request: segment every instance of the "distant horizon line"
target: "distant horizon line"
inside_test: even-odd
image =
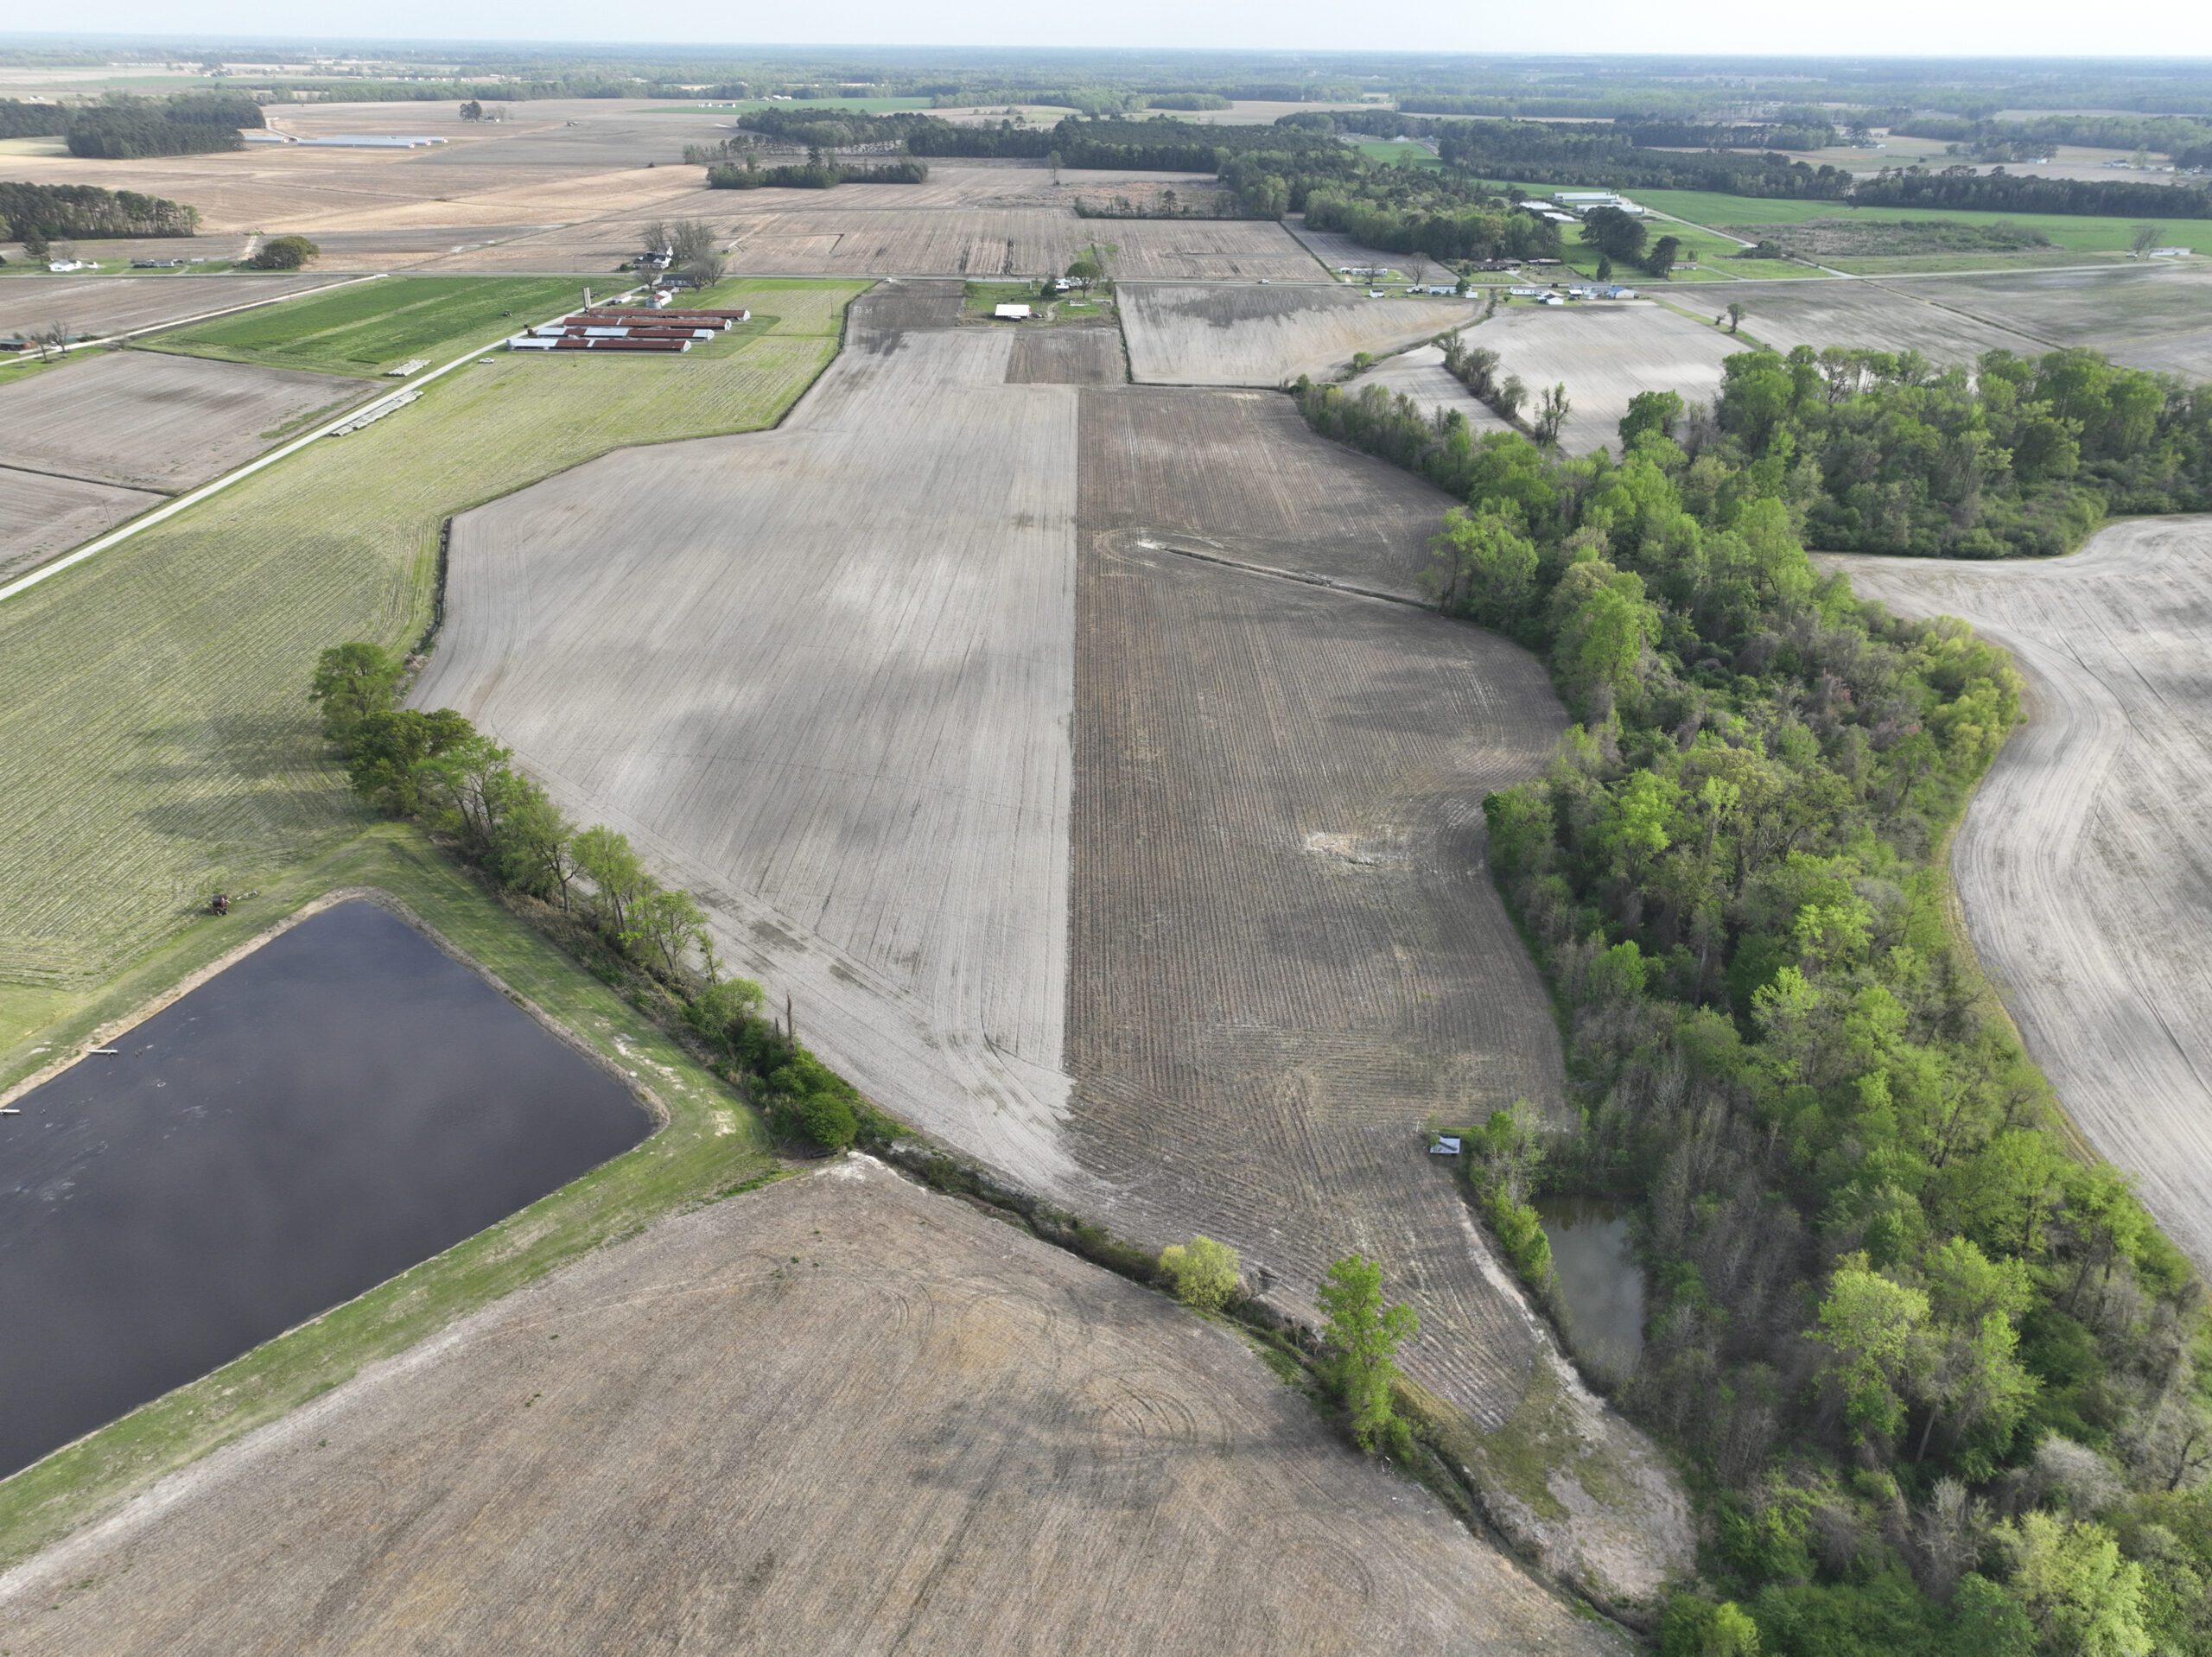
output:
[[[1025,43],[982,40],[959,42],[713,41],[534,35],[276,35],[210,29],[202,33],[86,30],[60,32],[0,30],[0,49],[19,43],[48,46],[107,43],[150,49],[168,46],[272,43],[331,49],[354,45],[398,48],[537,47],[641,49],[698,54],[723,52],[804,53],[902,52],[1217,56],[1245,58],[1420,59],[1473,60],[1527,60],[1594,62],[1695,62],[1719,65],[1770,62],[2005,64],[2062,62],[2091,64],[2212,67],[2212,54],[2128,53],[2098,54],[2058,49],[1995,53],[1771,50],[1730,52],[1592,51],[1529,48],[1481,50],[1401,47],[1268,47]]]

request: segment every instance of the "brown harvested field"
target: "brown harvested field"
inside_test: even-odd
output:
[[[2119,265],[2095,270],[2066,270],[1886,283],[1897,291],[1946,311],[2015,328],[2039,344],[2030,349],[2089,346],[2133,366],[2182,374],[2197,379],[2212,378],[2212,262],[2199,260],[2180,264]]]
[[[1439,411],[1459,413],[1477,435],[1513,429],[1443,366],[1444,352],[1440,346],[1423,346],[1388,358],[1366,372],[1355,377],[1347,389],[1355,395],[1369,384],[1379,385],[1393,392],[1409,397],[1432,415]]]
[[[1528,386],[1530,413],[1542,390],[1564,383],[1572,409],[1560,435],[1560,445],[1568,454],[1586,454],[1601,447],[1618,447],[1618,427],[1633,396],[1645,390],[1675,390],[1688,401],[1707,401],[1718,391],[1722,359],[1744,347],[1720,331],[1652,302],[1605,302],[1554,307],[1523,304],[1503,308],[1470,338],[1500,352],[1501,372],[1518,375]]]
[[[333,376],[131,350],[99,354],[0,387],[0,451],[11,465],[90,482],[170,492],[207,480],[270,446],[272,433],[318,411],[332,412],[374,393],[376,388]]]
[[[16,157],[10,175],[42,184],[91,184],[168,197],[199,208],[200,236],[173,248],[233,253],[238,234],[255,231],[308,232],[398,229],[448,225],[543,225],[659,211],[674,198],[703,194],[696,169],[585,157],[575,167],[499,161],[496,145],[471,144],[454,150],[348,149],[257,144],[238,153],[111,162],[57,156]],[[383,124],[373,130],[416,130],[428,113],[404,125]],[[439,115],[435,132],[461,126],[447,114]]]
[[[1556,1601],[1418,1488],[1342,1447],[1236,1335],[983,1215],[854,1159],[674,1220],[569,1267],[168,1482],[119,1515],[0,1578],[0,1643],[17,1657],[38,1654],[735,1651],[1085,1654],[1625,1653],[1628,1642]]]
[[[885,1106],[1042,1187],[1068,1166],[1054,1140],[1066,1089],[1062,1073],[1077,388],[1007,383],[1016,333],[977,327],[888,332],[860,302],[849,349],[776,432],[620,452],[458,518],[454,528],[447,631],[416,698],[460,708],[514,747],[575,816],[624,828],[711,907],[734,966],[794,994],[806,1038]],[[933,295],[918,283],[897,291],[902,310],[927,309]]]
[[[1154,384],[1278,387],[1306,374],[1317,378],[1330,377],[1362,350],[1377,355],[1415,344],[1471,321],[1479,309],[1471,301],[1441,298],[1368,298],[1363,289],[1306,283],[1281,288],[1162,283],[1124,287],[1120,296],[1134,379]]]
[[[1176,388],[1134,388],[1084,400],[1084,476],[1102,479],[1084,494],[1084,530],[1135,549],[1145,540],[1413,598],[1448,498],[1399,468],[1327,441],[1308,429],[1291,398],[1274,392]]]
[[[1034,329],[1017,335],[1009,354],[1007,378],[1013,384],[1106,384],[1123,383],[1127,378],[1122,341],[1119,330],[1109,327],[1064,326]]]
[[[1537,769],[1565,721],[1537,663],[1509,644],[1415,610],[1145,550],[1146,540],[1408,588],[1446,501],[1422,484],[1311,435],[1280,396],[1008,381],[1023,333],[944,326],[957,289],[909,283],[856,304],[848,351],[776,433],[629,451],[564,474],[456,520],[445,635],[416,699],[459,708],[512,747],[575,816],[626,831],[662,874],[700,896],[730,967],[793,997],[804,1038],[886,1108],[1020,1182],[1154,1248],[1198,1228],[1240,1243],[1286,1308],[1307,1314],[1331,1250],[1365,1241],[1431,1322],[1415,1373],[1478,1425],[1507,1432],[1535,1376],[1605,1467],[1580,1483],[1571,1465],[1551,1487],[1573,1522],[1553,1525],[1508,1489],[1494,1500],[1529,1546],[1602,1593],[1649,1597],[1688,1545],[1681,1495],[1641,1439],[1573,1384],[1421,1143],[1424,1120],[1460,1117],[1503,1087],[1559,1104],[1558,1044],[1541,992],[1481,867],[1479,799],[1486,788]],[[1147,778],[1128,868],[1070,879],[1075,732],[1096,765],[1127,765]],[[1082,587],[1127,573],[1155,608],[1077,625]],[[1147,981],[1176,986],[1174,1015],[1150,1038],[1126,1025]],[[1116,670],[1111,629],[1153,630]],[[1226,741],[1244,751],[1205,777]]]
[[[1180,220],[1084,221],[1065,206],[930,208],[903,206],[864,209],[847,206],[840,190],[834,203],[811,201],[784,209],[766,204],[729,219],[732,270],[745,274],[982,276],[1058,274],[1095,244],[1113,244],[1108,274],[1127,279],[1286,279],[1314,274],[1312,261],[1278,224],[1248,221]]]
[[[18,276],[0,280],[0,336],[14,337],[59,323],[79,333],[103,337],[174,325],[208,314],[272,301],[333,283],[334,277],[245,275],[199,276],[181,274],[143,276]],[[200,251],[193,243],[169,243],[157,257],[181,257],[177,249]]]
[[[163,495],[0,466],[0,583],[162,502]]]
[[[2202,943],[2212,911],[2212,838],[2204,809],[2212,762],[2212,517],[2184,517],[2114,524],[2066,559],[1994,562],[1831,556],[1823,564],[1848,573],[1857,591],[1906,614],[1955,614],[2010,650],[2029,681],[2028,722],[2005,746],[1971,804],[1955,841],[1952,865],[1967,930],[2029,1047],[2092,1145],[2137,1179],[2151,1211],[2203,1269],[2212,1267],[2212,971]]]
[[[1355,577],[1418,567],[1446,498],[1309,435],[1281,397],[1129,389],[1084,394],[1066,1067],[1076,1082],[1067,1142],[1115,1228],[1154,1247],[1200,1231],[1235,1244],[1275,1302],[1306,1318],[1329,1261],[1355,1248],[1384,1261],[1423,1324],[1408,1373],[1487,1431],[1512,1434],[1529,1389],[1564,1367],[1471,1222],[1459,1188],[1425,1152],[1425,1128],[1475,1120],[1524,1095],[1554,1114],[1564,1108],[1559,1040],[1543,990],[1484,869],[1482,796],[1541,769],[1566,722],[1541,663],[1505,640],[1416,609],[1194,559],[1169,549],[1193,538],[1217,554]],[[1611,1475],[1602,1502],[1563,1472],[1553,1486],[1577,1521],[1555,1530],[1491,1492],[1508,1526],[1555,1567],[1611,1594],[1648,1597],[1688,1545],[1681,1493],[1635,1432],[1583,1395],[1573,1419]],[[1163,466],[1175,448],[1198,451],[1198,464]],[[1265,455],[1265,482],[1237,479]]]
[[[1751,349],[1755,342],[1785,352],[1802,345],[1819,350],[1834,346],[1903,352],[1911,349],[1942,365],[1969,363],[1988,350],[2002,349],[2033,355],[2047,347],[2014,327],[1913,297],[1891,283],[1852,279],[1702,283],[1677,292],[1674,303],[1721,317],[1731,300],[1743,303],[1742,340],[1731,341],[1731,349]],[[1949,289],[1948,280],[1929,287]]]

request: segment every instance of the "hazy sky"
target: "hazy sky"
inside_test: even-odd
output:
[[[601,0],[320,0],[306,8],[287,0],[74,0],[64,11],[47,13],[44,26],[176,37],[186,31],[296,36],[309,27],[353,37],[682,41],[696,43],[876,43],[1424,49],[1443,52],[1694,52],[2212,56],[2212,7],[2194,0],[2089,7],[2073,0],[1858,0],[1840,7],[1757,0],[1701,0],[1693,4],[1601,0],[1560,4],[1509,0],[1117,0],[1110,6],[916,3],[916,0],[842,0],[824,5],[728,3],[727,0],[663,0],[610,9]]]

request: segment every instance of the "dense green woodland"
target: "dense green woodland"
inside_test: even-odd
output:
[[[1463,499],[1436,540],[1439,602],[1539,651],[1576,721],[1546,776],[1486,802],[1497,876],[1565,1012],[1581,1132],[1554,1166],[1576,1185],[1630,1196],[1652,1287],[1647,1349],[1624,1401],[1688,1457],[1707,1519],[1701,1565],[1717,1596],[1685,1592],[1669,1606],[1669,1653],[2115,1654],[2212,1652],[2212,1517],[2202,1283],[2112,1169],[2073,1156],[2050,1095],[1951,927],[1941,849],[1969,793],[2018,718],[2018,682],[2006,658],[1956,624],[1900,621],[1815,571],[1802,540],[1827,499],[1808,467],[1822,444],[1919,404],[1908,375],[1758,352],[1735,359],[1719,418],[1693,422],[1672,393],[1639,397],[1622,428],[1624,459],[1554,460],[1518,434],[1474,436],[1457,416],[1432,421],[1407,398],[1300,383],[1297,400],[1317,429],[1420,472]],[[2062,353],[1993,369],[1979,417],[1990,424],[2105,416],[2075,397],[2130,402],[2121,370]],[[1543,1270],[1508,1203],[1491,1209],[1512,1259]],[[1516,1136],[1503,1118],[1472,1136],[1478,1159],[1507,1159]],[[2126,440],[2153,441],[2155,410]]]
[[[65,132],[71,154],[83,157],[117,159],[236,150],[243,147],[239,129],[260,129],[266,124],[260,106],[250,95],[189,92],[164,98],[112,97],[73,111]]]
[[[196,209],[162,199],[86,186],[0,182],[0,239],[37,240],[45,239],[192,236],[199,219]]]
[[[2094,351],[2071,348],[2031,359],[2000,351],[1984,354],[1974,369],[1937,370],[1917,353],[1800,347],[1785,356],[1767,349],[1728,358],[1713,413],[1685,422],[1683,441],[1700,457],[1712,451],[1779,467],[1782,494],[1802,516],[1805,536],[1820,548],[1968,558],[2069,551],[2108,514],[2151,514],[2212,510],[2212,389],[2112,364]]]

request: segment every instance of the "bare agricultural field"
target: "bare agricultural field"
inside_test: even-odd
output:
[[[240,275],[70,277],[25,276],[0,280],[0,336],[17,336],[59,323],[79,333],[103,337],[171,325],[207,314],[270,302],[331,283],[334,278],[321,276],[288,276]],[[177,257],[177,248],[193,249],[192,243],[170,243],[162,257]]]
[[[1569,454],[1583,454],[1618,442],[1618,426],[1634,395],[1647,390],[1674,390],[1688,401],[1710,400],[1720,384],[1722,359],[1744,347],[1724,333],[1654,303],[1632,302],[1557,307],[1517,306],[1502,310],[1470,338],[1499,352],[1503,372],[1518,375],[1529,388],[1530,409],[1543,390],[1564,383],[1573,409],[1561,431],[1560,445]]]
[[[256,144],[237,153],[118,161],[39,156],[17,158],[10,174],[38,184],[90,184],[138,191],[188,203],[200,210],[200,237],[172,246],[191,252],[218,238],[226,257],[235,251],[237,235],[247,232],[391,230],[441,225],[544,225],[657,211],[671,199],[701,192],[696,169],[582,156],[575,167],[499,162],[496,146],[471,145],[462,151],[327,149]],[[388,121],[372,130],[411,130],[435,118],[438,135],[460,127],[442,105],[398,127]]]
[[[2118,265],[2107,270],[2080,270],[1885,283],[1886,287],[1956,318],[1966,317],[2017,329],[2037,343],[2033,349],[2087,346],[2135,367],[2178,373],[2197,379],[2212,378],[2212,259],[2177,263]]]
[[[1713,330],[1733,350],[1751,349],[1754,341],[1785,352],[1802,344],[1815,348],[1848,346],[1900,352],[1915,350],[1938,364],[1969,363],[1988,350],[2003,349],[2033,355],[2046,347],[2012,327],[1914,298],[1891,283],[1861,280],[1709,283],[1676,301],[1723,316],[1731,300],[1743,303],[1742,339],[1730,340],[1724,328]],[[1949,289],[1948,281],[1928,285]]]
[[[1030,384],[1103,384],[1121,383],[1127,379],[1122,339],[1118,330],[1103,326],[1033,329],[1019,334],[1008,356],[1007,378],[1011,383]]]
[[[625,828],[711,907],[734,963],[795,996],[805,1038],[886,1106],[1042,1187],[1066,1168],[1052,1134],[1065,1102],[1061,1072],[1077,389],[1007,381],[1015,333],[968,327],[898,333],[874,324],[863,301],[849,350],[774,434],[622,452],[462,517],[454,525],[445,637],[416,695],[423,706],[455,706],[513,748],[575,816]],[[902,309],[927,302],[930,289],[899,289]]]
[[[0,583],[4,581],[161,503],[166,496],[75,479],[60,478],[0,465]],[[0,390],[0,408],[5,407],[6,392]]]
[[[1986,562],[1835,556],[1821,562],[1903,614],[1956,614],[2009,649],[2029,681],[2028,723],[2007,744],[1970,805],[1953,849],[1953,868],[1968,931],[2032,1054],[2094,1146],[2135,1178],[2158,1221],[2206,1269],[2212,1266],[2212,974],[2202,945],[2212,896],[2212,845],[2202,803],[2212,778],[2212,517],[2126,521],[2101,530],[2082,552],[2059,560]]]
[[[448,515],[626,443],[753,429],[773,422],[837,351],[837,312],[851,288],[818,289],[819,300],[775,284],[727,284],[715,297],[782,313],[770,329],[677,359],[497,356],[435,382],[417,403],[355,434],[315,443],[102,556],[0,604],[0,1004],[98,982],[188,925],[216,887],[247,891],[359,831],[364,818],[330,763],[302,691],[321,646],[351,638],[409,644],[428,620],[440,524]]]
[[[1338,571],[1418,568],[1446,498],[1266,418],[1287,402],[1246,392],[1088,391],[1084,394],[1067,1067],[1075,1082],[1068,1142],[1116,1228],[1154,1247],[1198,1231],[1233,1243],[1273,1299],[1305,1317],[1329,1261],[1355,1248],[1383,1261],[1422,1319],[1408,1373],[1488,1433],[1524,1434],[1520,1412],[1564,1367],[1474,1228],[1456,1184],[1426,1155],[1424,1128],[1478,1119],[1523,1096],[1554,1114],[1563,1108],[1560,1050],[1546,995],[1485,873],[1482,796],[1541,769],[1566,722],[1541,663],[1508,641],[1416,609],[1184,556],[1186,536],[1218,555]],[[1649,1596],[1688,1541],[1681,1495],[1642,1438],[1585,1395],[1568,1409],[1601,1476],[1558,1470],[1548,1491],[1491,1488],[1494,1512],[1554,1567],[1612,1596]],[[1162,470],[1163,447],[1210,428],[1206,465]],[[1306,527],[1303,551],[1255,536],[1271,515]],[[1548,1496],[1577,1521],[1553,1531],[1535,1517]]]
[[[0,1578],[0,1640],[12,1653],[378,1653],[416,1647],[429,1621],[450,1649],[956,1652],[993,1657],[1051,1650],[1164,1657],[1254,1650],[1315,1656],[1380,1650],[1552,1654],[1624,1652],[1627,1641],[1554,1599],[1415,1487],[1342,1447],[1235,1334],[982,1215],[855,1159],[669,1221],[516,1294],[172,1480],[119,1515]]]
[[[1406,1268],[1402,1288],[1436,1319],[1421,1376],[1478,1427],[1509,1433],[1535,1380],[1565,1371],[1420,1145],[1422,1120],[1476,1108],[1497,1085],[1558,1099],[1556,1036],[1517,939],[1471,964],[1503,921],[1480,866],[1479,797],[1502,778],[1533,772],[1564,719],[1530,657],[1412,608],[1237,573],[1222,578],[1354,609],[1308,615],[1294,607],[1192,632],[1164,621],[1122,670],[1095,654],[1077,621],[1077,520],[1102,556],[1211,568],[1142,545],[1187,536],[1215,554],[1409,586],[1445,502],[1433,490],[1307,434],[1281,397],[1020,381],[1014,352],[1043,335],[955,325],[956,283],[892,286],[855,307],[848,351],[775,433],[619,453],[461,517],[453,532],[447,630],[416,699],[459,708],[512,748],[576,819],[614,826],[706,906],[724,960],[792,1000],[803,1038],[883,1106],[1015,1179],[1155,1247],[1196,1228],[1247,1243],[1285,1305],[1306,1311],[1330,1250],[1363,1238]],[[1585,1395],[1569,1406],[1577,1457],[1605,1468],[1498,1495],[1527,1503],[1529,1543],[1602,1592],[1647,1597],[1682,1555],[1681,1495],[1640,1439]],[[1121,886],[1072,883],[1089,918],[1070,921],[1075,736],[1152,773],[1151,800],[1213,752],[1168,745],[1247,704],[1285,710],[1274,734],[1255,724],[1236,777],[1266,778],[1255,798],[1217,818],[1208,792],[1140,830],[1157,836]],[[1090,1008],[1161,969],[1114,950],[1210,938],[1236,953],[1174,967],[1188,1038],[1156,1030],[1166,1098],[1077,1064],[1090,1104],[1071,1099],[1070,1019],[1102,1016],[1085,1053],[1143,1038]],[[1107,727],[1083,708],[1187,650],[1206,662],[1142,694],[1190,702],[1184,724]],[[1197,1042],[1213,1105],[1185,1097],[1185,1042]],[[1371,755],[1319,774],[1311,744]],[[1280,1136],[1297,1165],[1254,1183]],[[1221,890],[1183,923],[1184,882]],[[1267,1022],[1309,991],[1306,1013]]]
[[[982,276],[1056,275],[1095,245],[1107,251],[1108,275],[1126,279],[1285,279],[1313,274],[1312,262],[1278,224],[1245,220],[1084,220],[1066,206],[854,209],[837,200],[779,209],[766,206],[730,218],[731,267],[752,274],[846,274]]]
[[[1513,429],[1444,367],[1444,352],[1439,346],[1423,346],[1391,356],[1353,379],[1349,388],[1355,394],[1371,384],[1410,397],[1432,416],[1439,412],[1457,412],[1464,417],[1476,435]]]
[[[1302,213],[1285,219],[1286,228],[1306,247],[1332,279],[1348,280],[1338,274],[1344,268],[1384,267],[1400,273],[1406,280],[1416,283],[1456,283],[1457,275],[1447,267],[1419,254],[1394,253],[1369,247],[1340,232],[1318,231],[1306,226]]]
[[[1308,283],[1279,288],[1163,284],[1124,287],[1120,294],[1133,377],[1141,383],[1280,387],[1303,374],[1325,378],[1361,352],[1380,354],[1415,344],[1470,322],[1478,313],[1474,302],[1438,298],[1368,298],[1363,291]]]
[[[0,451],[13,466],[96,483],[170,492],[208,479],[270,446],[276,433],[319,411],[334,413],[370,389],[321,374],[197,359],[136,350],[103,354],[0,388]]]
[[[1084,401],[1084,477],[1105,479],[1084,494],[1084,530],[1131,547],[1146,538],[1263,567],[1306,574],[1411,598],[1418,594],[1417,577],[1429,562],[1427,544],[1451,502],[1426,483],[1387,463],[1332,442],[1310,430],[1289,397],[1252,390],[1132,387]]]

